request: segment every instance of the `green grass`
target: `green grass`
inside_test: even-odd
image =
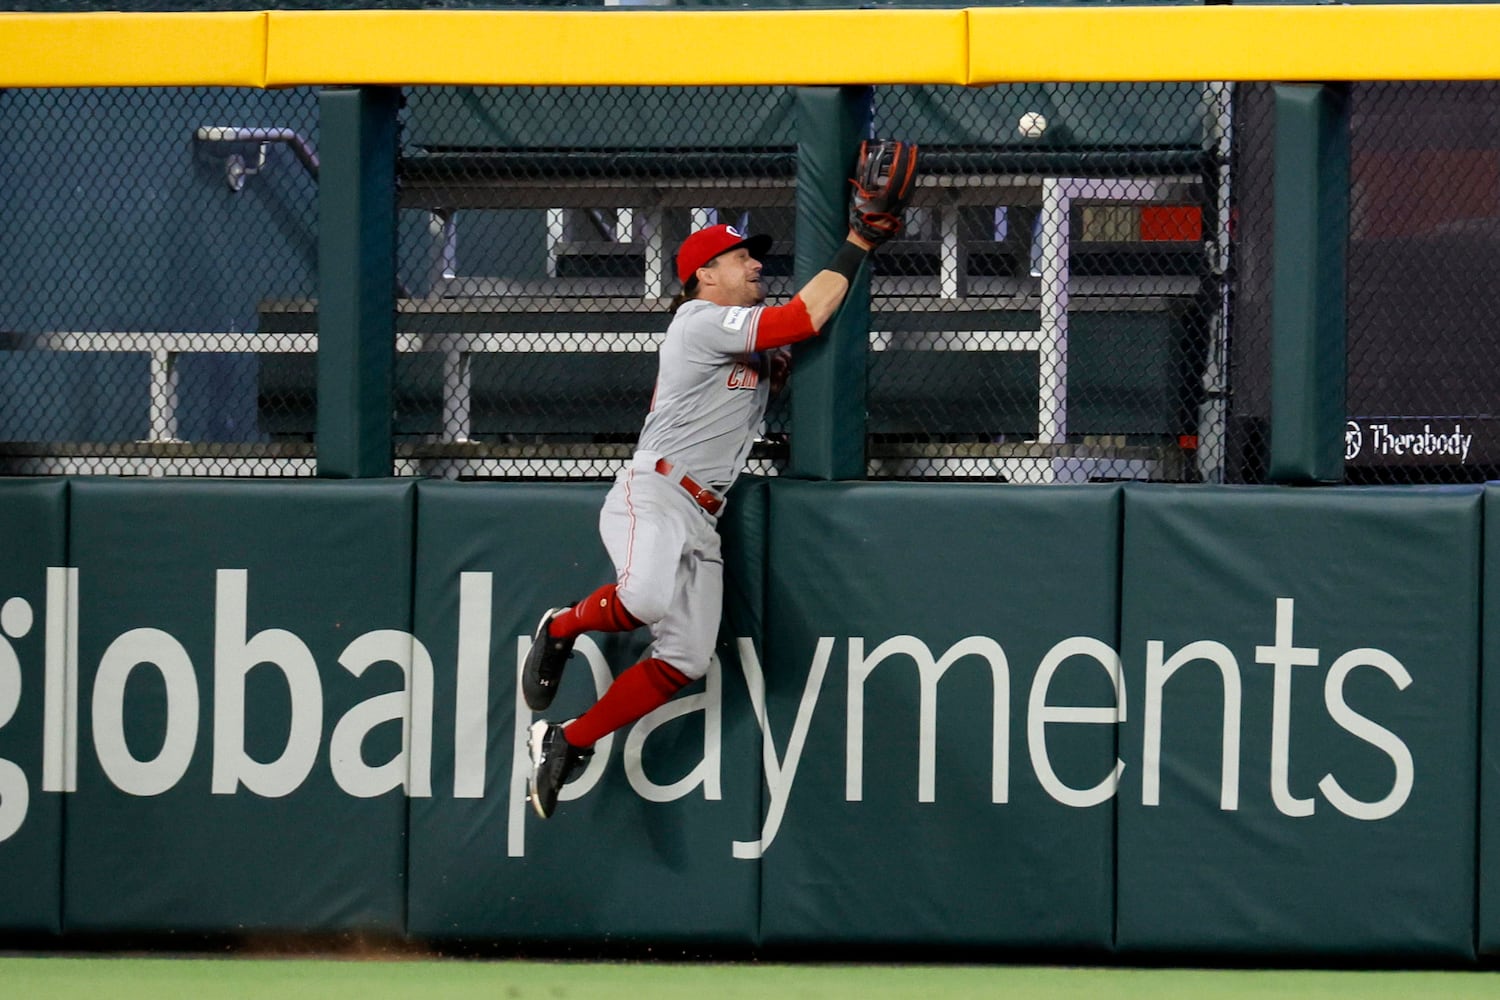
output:
[[[898,998],[1006,998],[1010,1000],[1270,1000],[1378,1000],[1495,998],[1500,995],[1500,975],[1494,972],[1296,971],[1083,968],[955,965],[916,966],[740,964],[676,964],[434,960],[127,958],[0,958],[0,995],[21,1000],[44,1000],[104,997],[110,1000],[221,1000],[264,997],[279,1000],[423,1000],[430,997],[446,1000],[740,1000],[882,1000]]]

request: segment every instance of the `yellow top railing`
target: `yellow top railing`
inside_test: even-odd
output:
[[[978,85],[1013,82],[1500,79],[1500,4],[1322,6],[995,7],[962,9],[796,10],[455,10],[265,11],[212,13],[0,13],[0,87],[165,86],[210,85],[261,87],[346,84],[562,85],[941,84]]]

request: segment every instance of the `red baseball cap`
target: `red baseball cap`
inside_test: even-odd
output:
[[[685,286],[699,268],[705,266],[719,255],[742,246],[746,248],[754,259],[762,260],[768,252],[773,242],[771,236],[764,234],[747,236],[732,226],[721,224],[696,231],[685,239],[677,253],[677,271],[680,282]]]

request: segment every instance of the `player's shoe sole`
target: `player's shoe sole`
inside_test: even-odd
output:
[[[528,750],[532,765],[528,781],[528,799],[539,818],[548,819],[555,810],[562,786],[577,777],[594,753],[593,748],[578,748],[567,743],[561,725],[539,720],[528,728]]]

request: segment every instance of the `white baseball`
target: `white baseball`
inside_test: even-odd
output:
[[[1020,117],[1017,126],[1018,133],[1025,138],[1036,138],[1041,136],[1045,131],[1048,125],[1046,117],[1039,112],[1028,112]]]

